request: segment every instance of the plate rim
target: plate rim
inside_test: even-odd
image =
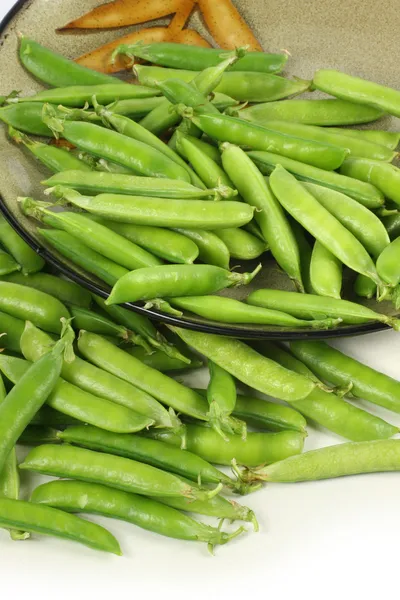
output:
[[[210,323],[200,323],[187,318],[183,318],[146,308],[133,303],[124,303],[119,306],[140,314],[156,321],[170,325],[207,333],[252,340],[278,340],[285,341],[305,339],[332,339],[372,333],[391,329],[390,327],[380,322],[374,322],[357,325],[349,325],[342,329],[315,330],[307,331],[295,330],[266,332],[254,330],[239,330],[232,328],[227,324],[223,327],[219,325]],[[103,298],[107,298],[111,287],[103,287],[77,273],[66,266],[53,255],[49,249],[41,245],[24,229],[5,203],[3,196],[0,190],[0,211],[12,227],[35,252],[56,269],[69,278]],[[0,21],[0,37],[4,35],[5,30],[20,11],[34,0],[17,0]],[[3,43],[0,39],[0,48]]]

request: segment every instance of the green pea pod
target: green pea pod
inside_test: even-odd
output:
[[[24,528],[27,532],[54,536],[64,539],[76,541],[91,548],[108,552],[118,555],[122,554],[117,540],[103,527],[57,509],[46,506],[42,506],[24,501],[0,498],[0,526],[15,529]]]
[[[57,250],[57,252],[88,272],[93,274],[101,280],[112,286],[121,277],[128,272],[128,270],[98,253],[67,232],[57,229],[42,229],[38,228],[38,233],[49,244]]]
[[[163,352],[169,357],[173,359],[177,359],[190,365],[190,360],[177,348],[172,344],[158,331],[150,320],[145,316],[126,309],[119,306],[108,306],[103,299],[95,295],[92,296],[99,307],[112,317],[114,321],[124,326],[140,335],[152,347]]]
[[[334,298],[340,298],[342,285],[342,265],[339,259],[317,240],[314,245],[311,258],[310,267],[310,279],[312,287],[317,295],[326,296]]]
[[[292,457],[286,460],[280,461],[275,464],[250,473],[249,481],[286,482],[312,481],[365,473],[396,471],[400,470],[400,440],[377,440],[374,441],[340,444],[306,452],[299,457]]]
[[[61,318],[69,319],[69,313],[66,307],[58,300],[50,295],[35,289],[4,281],[0,281],[0,310],[1,310],[18,319],[31,321],[45,330],[54,333],[60,333],[61,329]]]
[[[151,352],[151,348],[148,343],[139,336],[134,334],[123,326],[115,323],[104,316],[92,311],[78,307],[70,307],[70,312],[73,319],[70,323],[74,329],[81,330],[81,329],[104,335],[120,338],[125,342],[131,341],[132,343],[136,343],[142,346],[143,351],[148,353]]]
[[[190,163],[197,174],[203,182],[209,188],[213,188],[222,186],[233,191],[232,196],[238,195],[234,189],[234,185],[231,180],[222,168],[200,148],[191,142],[192,141],[179,132],[176,137],[176,142],[178,150]]]
[[[207,420],[207,404],[200,396],[169,377],[149,367],[120,349],[115,347],[100,336],[86,332],[81,332],[78,343],[80,351],[84,357],[99,367],[136,386],[149,394],[164,404],[178,411],[201,420]]]
[[[263,343],[262,351],[269,357],[274,359],[282,365],[306,376],[313,379],[318,385],[307,398],[294,402],[293,407],[313,422],[336,434],[353,441],[360,441],[390,438],[398,432],[398,428],[388,423],[382,419],[345,401],[330,390],[328,393],[321,382],[307,366],[307,365],[284,349],[274,344]]]
[[[40,102],[49,103],[71,107],[84,107],[88,104],[92,104],[92,100],[94,96],[99,104],[107,104],[115,101],[115,99],[121,100],[137,98],[147,98],[156,96],[159,93],[153,88],[137,85],[125,85],[121,86],[121,81],[113,77],[113,83],[104,83],[92,85],[70,85],[66,87],[58,87],[51,89],[42,90],[33,96],[19,97],[13,98],[9,100],[10,103],[23,102]]]
[[[177,296],[210,294],[229,287],[249,284],[261,269],[261,265],[257,266],[252,273],[241,273],[231,272],[212,265],[162,265],[164,266],[137,269],[121,277],[114,286],[105,304],[120,304],[124,302],[136,302],[140,300],[151,300],[155,298],[167,298]]]
[[[97,215],[104,218],[124,223],[132,223],[138,225],[147,225],[176,228],[213,229],[241,226],[251,221],[255,209],[241,202],[230,201],[210,203],[204,200],[192,200],[188,202],[184,200],[172,199],[167,203],[162,199],[138,196],[107,194],[100,194],[95,197],[81,195],[77,192],[59,186],[50,189],[55,196]]]
[[[3,215],[0,215],[0,242],[8,252],[12,255],[15,260],[22,268],[22,273],[27,274],[34,273],[41,270],[44,266],[44,260],[33,250],[30,247],[18,234],[8,222]]]
[[[76,418],[83,422],[111,431],[122,433],[138,431],[153,424],[153,420],[133,410],[87,392],[60,378],[46,401],[49,406],[68,416]],[[30,362],[14,357],[0,356],[0,368],[6,377],[15,384],[22,379],[31,366]],[[24,355],[30,355],[29,345],[31,341],[31,335],[27,338],[22,338],[21,345]]]
[[[200,316],[207,319],[234,324],[243,323],[273,325],[282,327],[326,329],[334,327],[341,321],[330,319],[326,319],[302,320],[280,311],[281,310],[271,310],[248,305],[235,299],[216,295],[206,295],[202,296],[189,296],[185,297],[169,298],[169,301],[172,305]]]
[[[60,185],[88,194],[105,192],[119,194],[151,196],[163,198],[168,198],[195,199],[212,197],[221,192],[217,189],[204,190],[197,188],[185,181],[136,176],[122,173],[117,173],[93,171],[82,176],[81,172],[74,170],[70,170],[56,174],[42,182],[44,185],[52,187]]]
[[[199,250],[197,246],[194,242],[182,235],[169,229],[158,227],[120,223],[99,219],[91,214],[91,218],[104,225],[116,233],[150,252],[154,255],[173,263],[184,264],[192,264],[199,254]]]
[[[393,165],[367,159],[352,158],[345,161],[340,170],[342,174],[371,184],[381,191],[384,195],[398,205],[400,205],[400,194],[399,190],[400,182],[400,170]]]
[[[39,290],[57,298],[65,304],[76,306],[83,308],[89,308],[92,299],[89,292],[78,284],[72,281],[64,279],[58,276],[40,272],[28,275],[24,275],[21,273],[15,273],[2,278],[9,282],[27,286]]]
[[[189,498],[205,499],[212,496],[216,491],[207,492],[186,483],[173,474],[140,462],[101,452],[97,452],[64,444],[66,445],[44,445],[33,449],[28,455],[20,466],[21,470],[28,470],[59,477],[75,479],[90,482],[104,484],[110,487],[147,496],[183,496]],[[222,489],[218,485],[218,492]]]
[[[238,435],[228,435],[228,441],[224,441],[220,435],[212,428],[191,424],[186,424],[186,439],[187,449],[210,462],[229,466],[235,459],[239,465],[254,466],[273,463],[280,459],[300,453],[304,444],[305,433],[291,431],[285,431],[274,433],[249,432],[245,441]],[[180,437],[175,434],[170,434],[166,431],[151,431],[148,436],[158,439],[176,446],[180,446]]]
[[[243,383],[267,395],[290,402],[306,398],[315,387],[314,383],[305,377],[282,367],[275,362],[264,357],[247,345],[239,340],[213,334],[205,334],[200,332],[171,327],[187,344],[230,373]]]
[[[89,122],[69,121],[55,117],[44,110],[43,119],[57,136],[61,133],[64,138],[82,150],[117,163],[132,170],[136,175],[159,177],[189,181],[189,176],[185,169],[156,149],[132,138]]]
[[[128,116],[133,119],[142,118],[164,102],[164,98],[160,96],[155,96],[153,97],[128,99],[122,100],[117,100],[112,103],[112,109],[114,113]]]
[[[296,410],[287,406],[264,400],[254,397],[238,394],[235,407],[233,414],[236,418],[242,419],[248,424],[259,429],[275,432],[288,430],[301,432],[305,432],[307,423],[303,416]]]
[[[146,250],[103,225],[81,214],[70,211],[56,212],[48,210],[49,203],[43,203],[27,197],[18,199],[23,213],[49,226],[65,231],[87,245],[93,250],[119,265],[129,270],[145,267],[161,265],[162,261],[155,257]]]
[[[248,303],[254,305],[275,310],[281,310],[298,317],[306,319],[319,318],[325,318],[329,316],[333,318],[340,318],[344,323],[355,324],[377,321],[392,327],[396,330],[400,330],[400,323],[399,319],[376,312],[362,305],[345,300],[307,294],[298,295],[297,293],[270,289],[260,289],[250,294],[247,298]]]
[[[384,196],[377,188],[370,184],[335,172],[326,171],[283,156],[266,152],[251,151],[248,154],[264,175],[270,175],[278,164],[282,166],[294,175],[299,180],[316,184],[341,192],[353,198],[371,210],[380,208],[384,202]]]
[[[288,158],[329,171],[338,168],[343,162],[348,152],[347,150],[318,142],[310,140],[306,143],[304,139],[274,131],[260,125],[225,115],[199,114],[195,113],[192,117],[190,110],[186,108],[183,114],[191,118],[192,122],[210,137],[217,140],[251,148],[253,150],[273,152]]]
[[[38,160],[52,171],[56,173],[67,170],[75,170],[81,172],[87,172],[91,171],[90,166],[70,152],[61,148],[51,145],[32,140],[27,136],[11,127],[10,126],[8,131],[9,135],[16,143],[23,144]]]
[[[357,295],[369,299],[374,298],[377,292],[377,287],[376,283],[369,278],[363,275],[359,274],[356,278],[354,285],[354,290]]]
[[[235,408],[237,395],[235,382],[233,376],[213,362],[209,360],[208,363],[210,375],[210,381],[207,390],[207,398],[209,405],[209,421],[212,428],[226,441],[228,441],[226,433],[232,434],[236,433],[242,436],[242,439],[246,439],[247,431],[245,422],[230,416]]]
[[[50,86],[57,87],[76,85],[88,85],[113,84],[128,85],[112,76],[97,72],[82,66],[71,60],[69,60],[60,54],[56,53],[36,42],[22,35],[20,39],[19,57],[24,67],[37,78]]]
[[[97,514],[126,521],[143,528],[165,536],[178,539],[207,542],[211,548],[218,544],[224,544],[237,535],[241,530],[231,534],[224,533],[217,529],[199,522],[173,508],[162,504],[152,499],[99,485],[95,483],[67,481],[55,481],[40,486],[34,490],[31,501],[41,506],[48,506],[57,507],[68,512],[83,512]]]
[[[362,244],[373,257],[377,258],[379,255],[390,242],[388,234],[379,218],[370,210],[349,196],[335,190],[312,183],[304,182],[303,184],[319,202],[326,209],[350,231]]]
[[[400,238],[398,238],[389,244],[379,256],[376,263],[378,274],[385,282],[394,287],[398,285],[400,281],[399,259],[400,255]]]
[[[19,353],[21,352],[20,341],[22,334],[24,330],[25,322],[6,313],[0,311],[0,330],[3,334],[1,341],[1,347],[14,352]]]
[[[222,161],[225,169],[233,180],[236,187],[245,201],[256,209],[255,218],[272,253],[279,265],[288,275],[299,289],[303,289],[301,276],[300,255],[296,240],[283,210],[261,173],[243,150],[230,144],[223,144]]]
[[[52,408],[45,404],[36,414],[32,420],[31,425],[36,427],[47,428],[56,429],[54,430],[64,429],[67,427],[74,425],[81,425],[81,422],[74,418],[61,413]]]
[[[151,396],[138,388],[94,366],[76,356],[74,361],[69,364],[64,361],[61,374],[64,380],[85,391],[95,396],[130,409],[155,421],[156,426],[167,427],[177,426],[179,422],[173,414],[168,412],[164,407]],[[53,340],[46,334],[37,328],[31,327],[25,334],[24,346],[23,350],[27,360],[36,361],[49,351],[54,344]],[[18,364],[8,358],[1,356],[1,361],[8,366]],[[107,408],[103,412],[102,419],[107,418]]]
[[[11,104],[0,108],[0,120],[10,127],[14,128],[17,130],[30,134],[50,137],[52,133],[48,126],[42,121],[42,113],[44,104],[33,102],[31,103]]]
[[[378,285],[382,285],[382,281],[376,271],[375,266],[366,250],[353,234],[349,231],[319,203],[293,175],[278,165],[270,176],[270,184],[273,191],[284,208],[308,231],[335,256],[348,267],[373,279]],[[324,228],[319,227],[324,222]]]
[[[254,260],[266,252],[269,248],[268,244],[244,229],[240,228],[226,228],[216,232],[218,236],[224,243],[228,249],[231,257],[241,260]]]
[[[314,74],[313,81],[313,87],[341,99],[373,107],[395,116],[400,116],[400,92],[394,89],[357,77],[348,75],[338,71],[321,69]]]
[[[298,222],[291,218],[289,218],[289,222],[299,249],[300,255],[300,270],[304,289],[306,293],[313,293],[310,277],[310,267],[312,252],[312,248],[306,236],[306,232]]]
[[[370,130],[368,129],[362,130],[346,128],[339,128],[331,127],[330,131],[355,138],[362,141],[369,141],[383,146],[395,151],[400,141],[400,133],[390,131],[378,130]]]
[[[181,132],[177,130],[172,137],[175,148],[177,152],[181,154],[185,159],[185,155],[182,148],[181,149],[177,143],[177,138],[180,137],[189,140],[194,146],[200,150],[210,158],[216,163],[220,165],[222,164],[221,155],[218,148],[203,140],[195,137],[186,133]]]
[[[199,71],[218,64],[228,52],[220,49],[199,47],[169,42],[158,42],[147,44],[140,42],[133,44],[123,44],[119,45],[113,55],[123,54],[131,58],[140,58],[148,62],[177,69],[188,69],[194,71]],[[239,56],[237,62],[231,66],[229,70],[240,71],[255,71],[261,73],[268,73],[280,71],[286,63],[288,58],[287,54],[274,54],[255,52],[240,52],[238,48]]]
[[[390,215],[382,218],[382,222],[389,235],[391,241],[400,235],[400,213]]]
[[[292,100],[283,100],[279,102],[266,102],[243,108],[239,113],[240,118],[252,121],[258,122],[262,125],[265,121],[276,120],[288,121],[318,126],[345,125],[353,125],[371,122],[377,120],[384,115],[384,111],[368,106],[358,104],[344,100],[330,99],[314,99],[301,100],[296,99]]]
[[[195,356],[190,357],[191,361],[190,364],[177,358],[172,358],[160,350],[154,350],[149,355],[144,348],[137,346],[125,348],[125,351],[141,361],[148,366],[161,372],[180,371],[199,368],[203,366],[203,362]]]
[[[361,139],[337,132],[339,131],[332,132],[331,128],[319,128],[319,127],[284,121],[264,121],[263,126],[269,129],[277,131],[302,138],[306,140],[312,140],[331,145],[347,149],[352,156],[390,162],[395,158],[396,153],[385,147],[366,139]]]
[[[4,251],[0,249],[0,276],[4,276],[14,272],[19,271],[21,267],[14,259],[11,255]]]
[[[56,343],[49,353],[29,368],[22,378],[13,388],[0,405],[0,472],[1,472],[10,453],[13,449],[18,439],[37,411],[45,402],[54,388],[61,373],[64,352],[68,353],[67,358],[71,361],[71,342],[70,335],[67,335]],[[28,323],[27,328],[32,325]]]
[[[54,444],[61,443],[57,436],[59,432],[55,429],[41,426],[29,425],[24,431],[18,440],[18,444],[29,446],[38,446],[44,444]]]
[[[18,500],[20,493],[20,479],[19,475],[17,457],[15,448],[13,448],[6,459],[3,467],[0,471],[0,498],[3,497]],[[10,538],[16,541],[29,538],[29,532],[19,531],[15,529],[10,529]],[[4,401],[7,395],[3,380],[0,376],[0,403]]]
[[[222,483],[227,486],[235,488],[236,482],[219,470],[199,457],[185,450],[178,448],[173,448],[169,445],[159,441],[140,436],[113,434],[101,430],[94,427],[76,426],[59,433],[59,438],[65,442],[86,448],[130,458],[187,478],[195,482],[201,481],[202,484],[217,484]]]
[[[193,241],[197,245],[199,252],[198,257],[203,263],[220,267],[227,270],[229,269],[230,257],[229,251],[226,245],[218,235],[217,235],[221,230],[214,232],[198,229],[176,228],[175,231],[183,235]]]

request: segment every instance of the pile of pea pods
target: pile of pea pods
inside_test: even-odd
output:
[[[312,82],[278,76],[288,57],[263,53],[225,52],[166,43],[121,47],[116,51],[159,66],[135,65],[137,86],[85,68],[23,37],[19,56],[26,69],[51,88],[30,97],[9,94],[0,110],[0,119],[9,126],[9,135],[52,172],[45,181],[45,199],[19,198],[22,212],[45,226],[38,230],[48,245],[110,286],[110,296],[105,300],[52,271],[0,215],[0,327],[2,351],[0,357],[0,524],[17,541],[42,533],[76,541],[96,549],[121,554],[119,543],[106,529],[73,513],[92,513],[119,519],[167,537],[206,542],[211,549],[244,533],[244,525],[226,530],[200,521],[201,515],[258,525],[254,511],[233,499],[259,489],[263,482],[294,482],[400,469],[399,428],[356,405],[358,398],[400,414],[400,383],[321,342],[295,341],[289,347],[265,341],[251,343],[176,327],[156,327],[148,318],[119,306],[125,302],[142,302],[174,314],[191,313],[222,322],[322,328],[379,320],[399,330],[399,321],[341,298],[343,265],[358,274],[355,286],[358,295],[399,302],[399,170],[391,164],[400,134],[377,130],[354,130],[339,127],[374,121],[385,113],[400,116],[400,92],[333,71],[319,71]],[[293,282],[294,292],[260,288],[241,302],[215,294],[227,287],[248,284],[260,269],[242,273],[229,270],[230,259],[255,260],[268,250]],[[309,422],[341,436],[346,443],[302,453]],[[209,374],[207,389],[194,389],[180,381],[181,372],[207,367]],[[283,100],[310,89],[311,85],[338,98],[323,100]],[[20,499],[19,470],[33,472],[30,498]],[[63,138],[71,148],[33,139],[29,135]],[[33,447],[20,465],[16,448],[20,445]],[[55,479],[35,488],[35,472]]]

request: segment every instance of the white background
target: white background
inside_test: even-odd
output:
[[[217,548],[215,557],[209,556],[205,545],[162,538],[121,522],[95,518],[119,538],[124,554],[122,558],[95,552],[70,542],[36,537],[26,542],[10,542],[7,533],[0,530],[0,594],[2,599],[29,597],[65,599],[139,598],[158,596],[164,600],[173,599],[222,598],[226,596],[285,598],[367,598],[399,595],[400,475],[394,473],[354,477],[339,480],[291,485],[272,485],[242,500],[256,511],[260,524],[259,534],[250,532],[228,545]],[[366,363],[399,379],[400,335],[393,332],[382,333],[339,341],[337,346]],[[310,429],[306,449],[340,442],[340,438]],[[400,417],[369,407],[372,411],[400,426]],[[0,17],[12,6],[13,0],[0,0]]]

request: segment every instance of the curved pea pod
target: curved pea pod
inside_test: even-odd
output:
[[[120,490],[111,489],[106,486],[88,482],[84,483],[71,481],[54,481],[37,487],[32,494],[31,501],[41,506],[49,506],[56,507],[68,512],[86,512],[123,520],[143,528],[165,536],[178,539],[207,542],[212,547],[218,544],[225,544],[232,538],[232,534],[227,534],[217,529],[199,522],[188,516],[155,500]]]
[[[353,324],[366,323],[372,321],[379,321],[399,331],[400,325],[399,320],[374,311],[362,305],[345,300],[307,294],[300,295],[295,292],[288,292],[279,290],[267,289],[260,289],[250,294],[246,299],[249,304],[271,309],[276,310],[281,310],[298,317],[306,319],[331,317],[340,319],[345,323]]]
[[[20,270],[21,267],[15,260],[12,256],[3,250],[0,249],[0,276],[3,277],[9,274]]]
[[[362,157],[375,160],[391,162],[397,154],[388,148],[367,139],[362,139],[346,135],[345,130],[342,132],[334,131],[330,128],[324,128],[286,121],[276,121],[272,120],[263,122],[263,126],[269,129],[277,131],[302,138],[305,140],[311,140],[347,149],[350,155],[357,157]]]
[[[120,101],[122,100],[136,98],[147,98],[156,96],[160,93],[153,88],[137,85],[125,85],[121,86],[121,80],[112,77],[113,83],[104,83],[92,85],[70,85],[66,87],[57,87],[50,89],[42,90],[33,96],[19,97],[13,98],[8,101],[11,103],[36,102],[49,103],[71,107],[83,107],[88,104],[91,104],[94,96],[99,104],[108,104],[115,101],[116,97]]]
[[[231,416],[236,404],[237,393],[235,380],[232,375],[216,364],[209,360],[208,365],[210,377],[206,395],[209,406],[209,424],[225,441],[229,441],[225,433],[241,435],[242,439],[246,439],[247,434],[247,430],[245,422]]]
[[[235,299],[222,296],[212,295],[205,295],[201,296],[194,296],[169,298],[169,301],[172,305],[200,316],[207,319],[233,324],[244,323],[274,325],[284,327],[289,327],[298,328],[305,327],[323,329],[333,327],[339,323],[333,319],[307,320],[298,319],[279,310],[270,310],[248,305]]]
[[[0,526],[18,530],[22,528],[30,533],[35,533],[53,536],[75,541],[94,549],[109,552],[118,555],[122,554],[117,540],[103,527],[57,509],[46,506],[39,506],[30,502],[5,498],[0,498]]]
[[[94,274],[100,279],[112,286],[121,277],[129,271],[116,263],[98,253],[67,232],[57,229],[39,229],[37,231],[43,238],[63,256],[67,258],[90,273]]]
[[[42,120],[43,103],[32,102],[32,103],[11,104],[0,108],[0,120],[9,126],[29,134],[51,137],[52,133],[48,126]]]
[[[183,149],[178,146],[177,141],[178,135],[179,133],[179,137],[183,137],[191,142],[195,147],[199,149],[216,163],[221,165],[221,155],[218,148],[203,140],[195,137],[189,134],[181,132],[177,130],[171,139],[169,143],[173,140],[177,151],[179,153],[184,157]]]
[[[108,228],[133,243],[145,249],[154,255],[173,263],[184,264],[192,264],[199,254],[199,249],[195,243],[183,235],[165,228],[121,223],[99,219],[99,222],[104,224]],[[90,218],[94,218],[93,214]]]
[[[142,315],[118,306],[108,306],[103,299],[93,294],[93,299],[99,307],[112,317],[113,320],[138,334],[152,347],[163,352],[172,359],[177,359],[189,365],[190,360],[185,356],[159,332],[148,318]]]
[[[1,346],[6,349],[17,353],[21,353],[20,344],[21,336],[24,330],[25,322],[6,313],[0,311],[0,330],[3,335],[1,339]]]
[[[222,156],[223,166],[233,180],[239,192],[245,201],[256,209],[254,218],[261,230],[264,238],[269,245],[272,254],[279,265],[294,282],[297,288],[303,290],[303,285],[301,275],[300,254],[296,239],[282,207],[272,192],[271,188],[258,169],[241,148],[224,142]]]
[[[334,298],[340,298],[342,285],[342,265],[339,259],[324,246],[320,242],[316,241],[312,253],[310,265],[310,279],[312,287],[317,295],[326,296]]]
[[[225,115],[197,114],[191,117],[189,109],[186,109],[186,115],[191,118],[192,122],[210,137],[222,142],[229,142],[236,145],[248,147],[254,150],[272,151],[278,154],[322,169],[331,170],[338,168],[343,162],[347,154],[347,150],[312,141],[306,141],[301,138],[280,133],[257,124]]]
[[[239,114],[240,118],[262,123],[271,120],[279,120],[288,121],[318,126],[343,125],[352,125],[366,123],[377,120],[384,115],[384,111],[368,106],[363,106],[345,100],[329,99],[301,100],[296,99],[292,100],[285,100],[278,102],[269,102],[257,104],[240,110]]]
[[[398,433],[398,428],[388,423],[382,419],[343,400],[329,389],[327,390],[313,372],[300,360],[279,346],[263,342],[263,351],[267,356],[275,358],[281,365],[292,369],[296,372],[303,374],[315,381],[318,385],[307,398],[295,402],[291,405],[308,419],[341,436],[353,441],[360,441],[389,438]]]
[[[19,57],[24,67],[38,79],[51,86],[57,87],[75,85],[85,85],[114,84],[127,85],[126,83],[111,76],[89,69],[74,62],[36,42],[24,36],[20,37]]]
[[[340,170],[342,174],[371,184],[381,191],[384,195],[398,205],[400,205],[400,169],[392,165],[376,161],[365,159],[352,158],[345,161]]]
[[[33,288],[39,290],[57,298],[65,304],[77,306],[84,308],[89,308],[92,299],[90,293],[78,284],[72,281],[64,279],[58,276],[40,272],[28,275],[24,275],[21,273],[14,273],[3,278],[6,281]]]
[[[374,441],[340,444],[306,452],[298,457],[292,457],[251,473],[248,479],[252,481],[287,482],[312,481],[365,473],[396,471],[400,470],[400,440],[378,440]]]
[[[233,415],[243,420],[248,424],[259,429],[275,432],[290,430],[291,431],[306,432],[306,419],[297,411],[292,408],[255,397],[238,394]]]
[[[61,374],[64,379],[78,388],[98,397],[130,409],[135,413],[139,413],[154,421],[156,426],[169,427],[175,426],[179,422],[173,414],[168,412],[155,398],[115,376],[75,356],[74,361],[70,364],[64,361]],[[29,361],[36,361],[51,349],[53,342],[49,335],[32,326],[28,331],[24,331],[24,342],[23,353]],[[105,409],[103,418],[108,415]],[[4,355],[1,360],[5,361]],[[11,364],[8,360],[7,364]]]
[[[198,258],[203,262],[207,264],[216,266],[225,269],[229,269],[230,257],[229,251],[226,245],[215,232],[198,229],[176,228],[175,231],[183,235],[193,241],[197,246],[199,251]]]
[[[262,152],[252,151],[247,154],[256,164],[263,174],[270,175],[278,164],[293,174],[298,179],[302,181],[309,182],[341,192],[353,198],[371,210],[380,208],[384,202],[384,196],[376,187],[368,183],[357,180],[335,172],[328,171],[311,166],[292,159],[267,152]]]
[[[189,176],[185,169],[156,149],[132,138],[90,122],[72,121],[63,120],[48,114],[44,109],[43,119],[51,128],[55,135],[60,135],[82,150],[119,164],[132,170],[135,174],[148,176],[177,179],[189,181]]]
[[[228,52],[215,48],[208,48],[168,42],[157,42],[146,44],[140,42],[135,44],[124,44],[118,48],[118,54],[122,52],[130,57],[135,57],[143,59],[151,63],[177,69],[186,69],[194,71],[200,71],[209,67],[216,66]],[[247,52],[239,57],[236,63],[231,66],[229,70],[240,71],[255,71],[259,73],[268,73],[280,71],[286,63],[288,58],[286,54],[275,54],[260,52]]]
[[[199,147],[192,143],[190,139],[184,136],[182,133],[178,132],[176,138],[177,149],[190,163],[197,174],[203,182],[208,188],[212,187],[223,186],[228,189],[232,189],[232,196],[234,196],[234,185],[231,180],[223,169]]]
[[[134,385],[140,389],[152,395],[159,401],[175,410],[201,420],[207,420],[207,404],[200,395],[167,376],[144,364],[139,360],[119,349],[100,336],[82,331],[78,341],[79,349],[83,356],[99,367]]]
[[[267,395],[290,402],[307,397],[314,388],[316,384],[305,377],[282,367],[272,360],[266,358],[241,341],[213,334],[205,334],[200,332],[171,327],[187,344],[226,370],[243,383]]]
[[[121,173],[116,173],[92,171],[83,177],[81,172],[74,170],[69,170],[54,175],[41,183],[45,185],[52,187],[60,185],[88,194],[105,192],[110,193],[142,196],[151,196],[163,198],[196,199],[214,197],[219,191],[214,189],[206,190],[199,189],[186,181],[137,176]]]
[[[133,302],[141,300],[151,300],[155,298],[164,298],[189,295],[202,295],[215,292],[225,288],[230,287],[249,284],[261,269],[261,264],[251,273],[241,273],[231,272],[212,265],[163,265],[163,266],[135,270],[122,277],[114,286],[105,304],[119,304],[126,301]]]
[[[378,275],[373,261],[366,250],[353,234],[349,231],[328,211],[314,197],[292,174],[285,170],[282,166],[278,165],[270,176],[270,184],[273,191],[284,208],[308,231],[335,256],[344,264],[350,268],[369,277],[379,285],[382,285],[382,281]],[[320,223],[324,223],[324,228],[320,227]]]
[[[175,475],[134,460],[67,445],[50,445],[38,446],[31,451],[20,466],[21,470],[29,470],[49,475],[96,483],[104,484],[110,487],[147,496],[184,496],[190,498],[205,499],[216,491],[206,492],[185,483]]]
[[[314,75],[312,85],[317,89],[342,99],[376,108],[392,115],[400,117],[400,92],[394,89],[357,77],[348,75],[338,71],[320,69]]]
[[[161,265],[162,261],[155,257],[151,253],[105,226],[82,214],[70,211],[55,212],[48,209],[49,204],[36,201],[31,198],[18,198],[23,213],[49,226],[66,231],[98,253],[119,265],[129,270],[147,266]]]
[[[306,236],[305,231],[299,223],[293,219],[290,219],[289,222],[298,246],[300,255],[300,268],[301,276],[305,292],[309,293],[313,293],[313,291],[310,279],[310,267],[312,252],[312,248]]]
[[[227,486],[235,488],[236,482],[208,462],[186,450],[172,447],[164,442],[140,436],[113,434],[106,432],[94,427],[76,426],[59,433],[59,438],[65,442],[74,444],[83,447],[133,459],[176,474],[187,478],[195,482],[201,481],[201,484],[217,484],[222,483]]]
[[[203,366],[203,362],[195,356],[190,356],[190,364],[179,359],[170,357],[160,350],[154,350],[149,355],[143,347],[133,346],[125,349],[125,351],[141,361],[148,366],[162,372],[181,371],[191,369],[197,369]]]
[[[81,195],[73,190],[59,186],[50,190],[57,196],[75,205],[101,217],[119,222],[175,228],[212,229],[241,226],[249,222],[253,217],[254,209],[244,203],[232,201],[218,202],[210,202],[203,200],[192,200],[170,199],[167,204],[163,199],[139,196],[107,194],[100,194],[94,197]]]
[[[400,238],[398,238],[389,244],[379,256],[377,260],[377,271],[382,279],[393,287],[397,286],[400,281],[400,271],[399,267],[400,249]]]
[[[359,274],[356,278],[354,285],[354,290],[357,295],[364,298],[371,299],[376,295],[377,291],[377,284],[368,277]]]
[[[27,136],[11,127],[9,127],[8,134],[16,143],[24,145],[32,154],[36,158],[53,172],[58,172],[71,169],[81,172],[90,172],[91,168],[88,164],[80,159],[70,152],[56,146],[32,140]]]
[[[111,431],[122,433],[139,431],[153,424],[153,420],[126,407],[96,396],[79,388],[60,378],[47,398],[47,404],[54,409],[68,416],[76,418],[83,422]],[[0,368],[3,373],[12,383],[17,384],[28,371],[32,363],[26,360],[2,355],[0,359]],[[23,338],[21,343],[22,351],[26,350],[26,343]]]
[[[331,347],[323,342],[310,342],[303,341],[290,344],[292,352],[320,377],[336,385],[346,386],[352,384],[351,390],[353,395],[396,412],[400,412],[400,383],[392,378],[369,367]]]
[[[5,281],[0,281],[0,310],[1,310],[16,318],[23,320],[29,320],[47,331],[58,334],[61,330],[61,318],[69,319],[69,313],[66,307],[57,299],[41,291]]]
[[[305,434],[293,431],[284,431],[276,433],[269,433],[249,432],[245,441],[238,435],[228,435],[228,441],[224,441],[220,435],[212,428],[187,423],[185,437],[188,450],[210,462],[223,465],[230,465],[234,459],[240,464],[254,467],[259,465],[273,463],[280,458],[291,456],[301,452],[304,444]],[[155,432],[151,431],[149,436],[177,446],[180,446],[180,436],[161,431]]]
[[[390,131],[378,130],[369,130],[371,129],[362,130],[346,128],[337,128],[333,127],[329,129],[335,133],[339,133],[339,134],[353,137],[359,140],[363,140],[370,141],[376,144],[378,144],[395,151],[400,141],[400,133]]]
[[[13,257],[18,264],[21,265],[23,274],[27,274],[34,273],[41,270],[44,266],[45,262],[18,234],[8,222],[2,214],[0,214],[0,242],[4,247]]]
[[[242,260],[253,260],[261,255],[269,249],[268,244],[244,229],[238,228],[227,228],[216,232],[216,233],[228,248],[231,257]]]
[[[335,190],[312,183],[304,182],[303,184],[312,194],[324,208],[325,208],[349,230],[362,244],[373,257],[377,258],[379,255],[390,242],[389,236],[384,226],[378,217],[370,210],[349,196]]]

